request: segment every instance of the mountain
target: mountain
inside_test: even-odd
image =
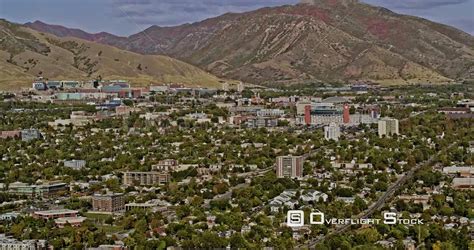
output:
[[[129,80],[136,84],[146,85],[153,83],[182,83],[189,86],[219,87],[221,85],[218,78],[196,67],[170,57],[158,55],[144,55],[122,50],[112,46],[92,42],[76,38],[60,38],[54,35],[41,33],[26,27],[0,19],[0,89],[7,89],[22,86],[30,86],[35,77],[40,76],[51,79],[69,79],[88,80],[100,77],[106,80],[115,79],[122,79]],[[81,32],[65,32],[69,34],[81,34]]]
[[[67,28],[63,26],[57,25],[52,25],[44,23],[40,21],[36,21],[32,23],[30,21],[24,25],[40,32],[53,34],[59,37],[74,37],[94,42],[101,42],[107,43],[108,40],[116,41],[120,39],[126,39],[109,33],[103,32],[98,33],[94,34],[88,33],[79,29]]]
[[[446,82],[457,79],[474,79],[474,37],[457,29],[416,17],[398,14],[384,8],[372,6],[355,0],[303,0],[300,4],[266,8],[239,14],[231,13],[199,22],[172,27],[153,26],[139,33],[126,38],[95,38],[95,40],[127,50],[143,54],[160,54],[170,56],[200,67],[222,77],[237,79],[253,83],[270,85],[279,82],[298,82],[304,80],[341,81],[370,80],[376,82],[391,84],[438,82]],[[53,34],[62,35],[57,31],[49,29]]]

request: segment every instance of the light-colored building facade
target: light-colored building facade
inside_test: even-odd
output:
[[[326,140],[331,140],[338,141],[341,134],[340,127],[334,123],[332,123],[328,126],[324,127],[324,135]]]
[[[399,122],[397,119],[389,118],[382,118],[378,123],[378,133],[380,137],[386,136],[399,135]]]
[[[64,166],[72,169],[77,170],[81,169],[86,166],[86,161],[84,160],[71,160],[69,161],[64,161]]]
[[[77,217],[77,214],[80,212],[76,210],[64,209],[56,209],[58,210],[53,210],[37,211],[33,213],[33,217],[35,218],[48,220],[49,219],[66,218]]]
[[[21,241],[10,237],[6,237],[5,234],[0,234],[0,250],[37,250],[50,249],[48,245],[46,240],[25,240]]]
[[[21,130],[21,135],[22,141],[29,141],[33,140],[38,139],[41,137],[41,133],[36,129],[23,129],[25,130]]]
[[[454,189],[469,190],[473,190],[474,188],[474,178],[472,177],[466,177],[462,178],[454,178],[452,182],[452,186]]]
[[[167,173],[152,171],[150,172],[125,172],[123,178],[123,183],[126,185],[133,186],[137,185],[144,186],[163,185],[169,182],[171,178],[169,174]]]
[[[167,159],[163,160],[159,160],[158,164],[152,166],[152,170],[163,172],[176,171],[179,167],[179,163],[177,160],[171,159]]]

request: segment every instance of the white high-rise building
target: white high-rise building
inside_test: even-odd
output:
[[[397,119],[389,118],[382,118],[378,123],[378,133],[380,137],[386,136],[399,135],[399,122]]]
[[[340,127],[334,123],[332,123],[328,126],[326,126],[324,127],[324,131],[325,139],[328,140],[333,140],[338,141],[341,134],[340,129]]]

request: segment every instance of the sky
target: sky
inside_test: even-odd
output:
[[[141,31],[153,25],[168,26],[195,22],[229,12],[243,12],[263,7],[297,3],[300,0],[0,0],[0,18],[19,23],[31,22],[37,20],[52,24],[57,24],[72,28],[79,28],[88,32],[95,33],[103,31],[118,35],[127,36]],[[420,16],[434,21],[451,25],[474,35],[474,0],[361,0],[367,3],[385,7],[399,13]]]

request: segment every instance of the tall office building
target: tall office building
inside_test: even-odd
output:
[[[332,123],[328,126],[324,127],[324,131],[325,139],[328,140],[333,140],[338,141],[341,133],[340,132],[340,127],[334,123]]]
[[[399,122],[397,119],[389,118],[382,118],[378,123],[378,133],[380,137],[386,136],[399,135]]]
[[[302,156],[278,156],[276,162],[276,173],[278,178],[299,178],[303,177],[303,167],[304,157]]]

